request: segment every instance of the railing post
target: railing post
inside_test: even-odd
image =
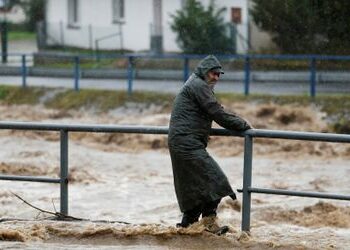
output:
[[[133,65],[134,57],[130,56],[128,58],[128,67],[127,71],[128,83],[128,95],[130,96],[132,95],[133,81]]]
[[[250,59],[249,55],[246,55],[245,59],[244,70],[245,73],[244,84],[245,82],[244,87],[244,93],[247,97],[249,94],[250,77]]]
[[[189,58],[185,56],[184,58],[184,62],[183,75],[183,82],[185,83],[187,81],[189,74]]]
[[[66,215],[68,215],[68,131],[62,130],[60,132],[60,210],[61,214]]]
[[[75,91],[79,91],[79,87],[80,71],[80,60],[79,56],[75,56],[77,57],[74,57],[74,87]]]
[[[22,87],[25,88],[26,86],[26,78],[27,74],[26,59],[26,55],[24,55],[26,54],[22,55],[22,65],[21,69],[22,79]]]
[[[242,192],[243,196],[242,211],[242,225],[241,227],[242,231],[250,231],[250,221],[251,199],[251,193],[249,190],[250,186],[251,188],[252,176],[252,162],[253,144],[253,140],[252,136],[248,135],[245,135],[244,154],[244,161],[243,182],[243,188]]]
[[[316,58],[314,57],[312,57],[310,61],[310,95],[311,97],[315,97],[316,93]]]
[[[2,63],[7,63],[8,55],[8,24],[6,20],[5,20],[0,23],[1,47],[1,51]]]

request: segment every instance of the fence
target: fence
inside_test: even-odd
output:
[[[238,191],[243,193],[242,214],[242,231],[250,231],[251,193],[260,193],[281,195],[324,198],[327,199],[350,200],[350,196],[335,194],[315,192],[309,192],[295,191],[276,189],[267,189],[252,187],[252,171],[253,149],[253,138],[257,137],[315,141],[334,142],[350,143],[350,135],[338,134],[307,132],[279,131],[256,129],[249,130],[243,133],[239,133],[222,129],[211,129],[211,135],[222,136],[240,136],[245,138],[244,147],[244,160],[243,183],[243,188]],[[100,125],[64,125],[36,123],[10,122],[0,122],[0,129],[33,130],[56,131],[60,131],[60,178],[58,179],[39,177],[0,175],[0,180],[27,181],[53,183],[60,183],[60,212],[68,216],[68,132],[97,132],[120,133],[155,134],[168,134],[168,127],[160,127],[122,126]]]
[[[122,23],[115,23],[110,26],[81,25],[77,27],[69,23],[64,22],[60,22],[47,22],[41,24],[38,27],[39,35],[40,33],[39,39],[43,41],[43,49],[47,46],[74,47],[80,47],[93,50],[98,50],[102,47],[105,49],[118,49],[123,50],[123,40]]]
[[[80,88],[80,81],[83,76],[89,77],[95,74],[96,77],[103,77],[110,76],[113,78],[126,78],[128,95],[131,95],[133,91],[133,82],[136,76],[145,79],[157,79],[158,75],[166,75],[170,78],[176,79],[181,78],[181,71],[168,70],[164,69],[154,69],[149,71],[143,70],[136,74],[137,66],[136,61],[145,60],[155,60],[174,59],[182,63],[182,78],[184,82],[190,74],[190,62],[202,59],[206,55],[190,55],[166,54],[160,55],[138,54],[120,54],[70,55],[44,54],[35,55],[29,54],[19,54],[11,53],[6,55],[21,58],[20,66],[11,71],[8,67],[4,70],[12,73],[21,75],[23,88],[27,86],[27,78],[29,74],[34,74],[34,70],[38,73],[46,72],[46,76],[50,76],[55,75],[73,77],[73,88],[78,91]],[[340,87],[334,86],[339,92],[347,92],[343,87],[350,88],[350,56],[305,55],[216,55],[224,64],[228,59],[228,63],[237,62],[237,67],[242,67],[244,69],[232,75],[230,71],[223,76],[223,80],[238,81],[243,81],[243,92],[246,96],[250,94],[252,81],[259,81],[264,82],[280,80],[280,81],[299,82],[309,81],[309,95],[315,98],[317,90],[317,83],[322,82],[329,83],[340,82],[344,85]],[[261,60],[268,60],[277,61],[282,65],[281,61],[301,61],[304,68],[308,66],[308,70],[300,71],[283,71],[279,70],[269,71],[265,69],[258,70],[259,66],[257,66]],[[100,73],[94,69],[89,72],[88,69],[82,68],[83,61],[98,61],[102,59],[111,60],[121,59],[127,61],[126,66],[121,69],[108,68],[108,70],[104,70],[100,69]],[[35,66],[31,68],[27,66],[27,62],[28,58],[33,56],[37,58],[55,58],[63,61],[64,67],[56,70],[52,67],[48,67],[49,63],[40,67]],[[331,72],[319,72],[316,65],[331,61],[334,63],[342,63],[347,62],[346,66],[346,70],[334,70]],[[0,73],[4,75],[6,72],[2,71],[0,66]],[[255,70],[251,69],[254,66],[258,68]],[[325,65],[321,67],[328,69]],[[113,64],[109,61],[106,63]],[[237,68],[233,69],[237,72]],[[339,87],[343,89],[339,91]],[[336,69],[340,68],[337,65]]]

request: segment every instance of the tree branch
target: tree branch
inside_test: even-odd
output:
[[[72,216],[66,215],[56,211],[57,212],[53,212],[46,210],[40,208],[31,204],[18,195],[12,192],[11,192],[13,195],[22,201],[29,206],[41,212],[42,213],[53,215],[55,217],[52,219],[63,220],[84,221],[96,222],[115,223],[128,224],[132,224],[127,222],[121,221],[115,221],[99,220],[95,221],[87,219],[74,217]],[[7,220],[5,218],[4,220],[0,220],[0,222],[5,221]]]

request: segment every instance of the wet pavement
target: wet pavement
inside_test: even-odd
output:
[[[260,83],[253,83],[250,84],[250,93],[255,94],[260,94],[283,95],[294,94],[309,95],[310,91],[310,87],[309,83]],[[182,81],[166,80],[134,80],[132,88],[133,91],[154,91],[164,93],[177,93],[182,85]],[[79,82],[79,88],[86,89],[96,89],[119,90],[123,90],[127,91],[128,85],[127,79],[81,79]],[[26,82],[27,86],[36,86],[51,87],[55,88],[59,87],[68,88],[74,88],[74,79],[68,78],[31,77],[27,77]],[[350,94],[350,83],[319,83],[316,87],[316,94]],[[224,81],[217,83],[216,90],[217,93],[244,93],[244,83]],[[22,78],[19,76],[0,76],[0,84],[3,85],[22,86]]]

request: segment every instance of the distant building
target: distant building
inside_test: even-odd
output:
[[[47,44],[56,45],[70,46],[89,49],[103,49],[107,50],[118,49],[124,49],[138,52],[149,51],[154,51],[179,52],[180,49],[176,43],[176,34],[170,29],[171,15],[184,6],[186,0],[46,0],[45,23],[47,39]],[[249,0],[218,0],[214,2],[219,7],[226,7],[225,21],[230,23],[236,27],[237,32],[233,32],[232,41],[236,49],[237,53],[246,53],[249,49],[249,28],[248,5]],[[201,0],[200,2],[206,6],[210,3],[210,0]]]

